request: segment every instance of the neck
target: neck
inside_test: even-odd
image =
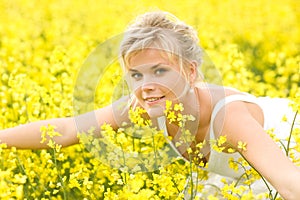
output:
[[[190,131],[194,131],[194,132],[198,130],[200,124],[200,120],[201,116],[200,117],[201,112],[200,111],[199,98],[196,91],[195,92],[196,88],[193,88],[188,91],[185,96],[180,99],[180,103],[182,103],[184,109],[181,114],[184,115],[191,115],[195,118],[194,119],[193,121],[187,121],[186,124],[185,129],[189,129]],[[193,132],[192,134],[194,134]]]

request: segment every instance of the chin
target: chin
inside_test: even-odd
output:
[[[147,109],[147,112],[150,118],[157,118],[163,116],[164,116],[164,112],[165,108],[161,106],[154,106],[152,107]]]

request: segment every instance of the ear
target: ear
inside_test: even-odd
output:
[[[188,70],[188,78],[191,86],[193,86],[197,78],[198,74],[198,73],[197,69],[198,65],[196,61],[193,61],[189,63]]]

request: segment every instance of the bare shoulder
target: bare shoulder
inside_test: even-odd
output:
[[[205,115],[210,116],[210,120],[209,120],[216,138],[222,135],[227,135],[229,140],[232,135],[232,140],[234,140],[243,133],[251,131],[254,126],[261,131],[263,128],[264,118],[262,110],[258,105],[252,102],[245,101],[242,97],[240,101],[238,97],[233,101],[223,102],[224,98],[228,97],[232,95],[247,95],[247,94],[238,90],[233,88],[215,85],[209,84],[204,84],[196,89],[203,95],[199,95],[202,100],[202,105],[210,105],[210,110],[209,108],[210,113]],[[222,104],[218,104],[219,101]],[[204,109],[202,106],[202,110]]]
[[[223,107],[217,115],[213,124],[213,128],[216,135],[225,135],[230,143],[236,145],[238,141],[242,141],[249,140],[249,136],[253,135],[253,133],[263,133],[264,131],[260,121],[251,113],[246,103],[241,101],[236,101],[230,103]]]
[[[196,89],[201,93],[207,97],[207,101],[208,99],[211,103],[213,107],[219,101],[223,99],[228,96],[238,94],[246,94],[234,88],[228,87],[223,86],[219,85],[204,83],[199,83],[197,84],[196,85]]]

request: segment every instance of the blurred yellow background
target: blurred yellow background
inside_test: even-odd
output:
[[[256,95],[286,97],[300,100],[300,2],[296,0],[225,0],[221,1],[213,0],[200,1],[196,0],[170,0],[166,1],[158,0],[145,1],[139,0],[122,1],[116,0],[61,1],[57,0],[0,0],[0,129],[6,128],[29,122],[48,118],[70,116],[74,114],[74,87],[78,72],[88,56],[98,45],[123,32],[128,24],[138,15],[148,11],[161,10],[170,12],[194,27],[198,32],[200,43],[222,76],[222,83]],[[83,147],[79,145],[62,150],[63,155],[59,152],[38,151],[0,150],[0,199],[20,199],[64,199],[68,198],[95,199],[101,198],[114,199],[122,199],[125,195],[131,195],[132,199],[148,198],[159,199],[170,198],[161,188],[168,188],[170,197],[177,194],[185,182],[185,173],[181,176],[175,173],[173,182],[167,178],[170,174],[158,173],[157,177],[170,185],[161,185],[150,175],[152,182],[142,175],[130,177],[104,166],[85,152]],[[108,75],[95,95],[96,108],[106,103],[111,99],[111,88],[115,84]],[[128,178],[128,183],[126,187],[120,181]]]

